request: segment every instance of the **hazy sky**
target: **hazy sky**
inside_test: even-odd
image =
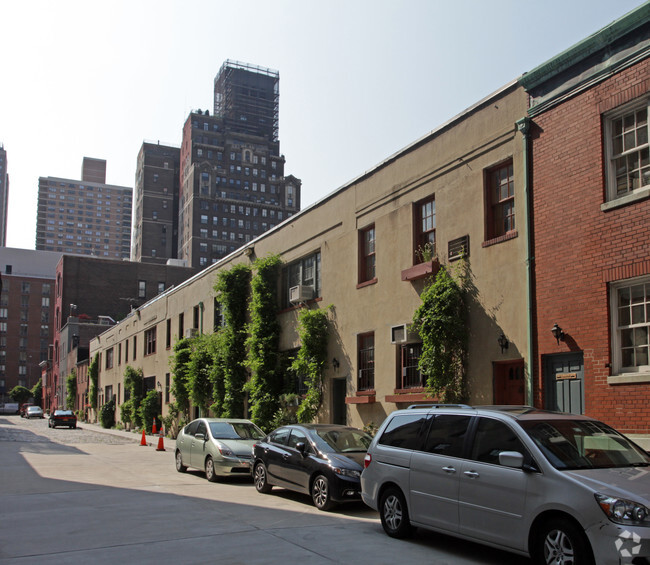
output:
[[[224,60],[233,59],[280,71],[280,148],[286,159],[285,173],[301,178],[303,208],[325,196],[494,91],[642,4],[642,0],[328,0],[322,3],[309,0],[160,0],[60,1],[0,0],[0,140],[7,152],[10,185],[8,246],[34,249],[38,177],[46,176],[80,179],[83,156],[107,160],[107,183],[133,187],[137,155],[143,140],[180,144],[182,125],[192,109],[212,109],[213,80]]]

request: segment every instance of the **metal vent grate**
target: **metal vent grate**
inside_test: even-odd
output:
[[[449,261],[452,261],[460,259],[464,256],[465,257],[469,257],[469,253],[470,249],[469,244],[469,235],[466,235],[459,238],[449,241],[448,246],[448,257]]]

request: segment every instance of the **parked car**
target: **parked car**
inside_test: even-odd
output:
[[[25,418],[29,419],[34,418],[43,418],[44,414],[42,408],[38,406],[29,406],[26,411],[25,414]]]
[[[371,436],[356,428],[338,425],[308,425],[289,425],[278,428],[254,446],[252,468],[254,483],[258,492],[267,493],[276,486],[311,495],[314,505],[321,510],[327,510],[337,503],[360,499],[360,478],[364,458],[366,451],[372,440]]]
[[[622,557],[634,554],[634,563],[650,563],[650,456],[631,441],[604,423],[585,416],[544,411],[529,407],[495,407],[434,406],[395,411],[383,423],[368,450],[361,480],[363,501],[379,512],[383,528],[390,537],[407,537],[415,526],[437,531],[532,557],[539,564],[617,565]]]
[[[21,417],[25,417],[28,408],[35,405],[33,403],[29,403],[25,402],[27,403],[23,403],[20,408],[20,413]]]
[[[175,452],[176,468],[178,472],[185,472],[190,467],[205,470],[206,478],[213,483],[221,477],[232,475],[240,475],[250,473],[251,450],[254,442],[264,437],[264,432],[251,421],[242,419],[199,418],[186,425],[177,435]]]
[[[72,429],[77,428],[77,418],[73,411],[69,410],[55,410],[49,415],[48,426],[51,428],[55,428],[58,426],[66,426]]]

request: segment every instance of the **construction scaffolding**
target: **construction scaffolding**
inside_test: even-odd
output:
[[[228,127],[232,131],[264,137],[272,142],[277,142],[279,134],[279,72],[271,69],[231,60],[225,60],[214,81],[214,115],[224,118]]]

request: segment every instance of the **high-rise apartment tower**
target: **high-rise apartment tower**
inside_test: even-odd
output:
[[[178,258],[186,260],[189,266],[201,268],[213,263],[300,210],[301,181],[293,176],[284,176],[285,157],[281,155],[278,136],[279,96],[279,73],[273,70],[228,60],[222,66],[214,82],[214,113],[199,110],[190,114],[183,128],[183,138],[180,154],[180,175],[178,229]]]
[[[132,188],[105,184],[106,161],[84,158],[81,181],[51,177],[39,177],[39,186],[36,237],[36,249],[41,250],[88,255],[104,258],[129,259],[131,248],[131,222]]]
[[[7,156],[3,144],[0,143],[0,247],[6,247],[7,227],[8,204],[9,186],[9,179],[7,165]]]

